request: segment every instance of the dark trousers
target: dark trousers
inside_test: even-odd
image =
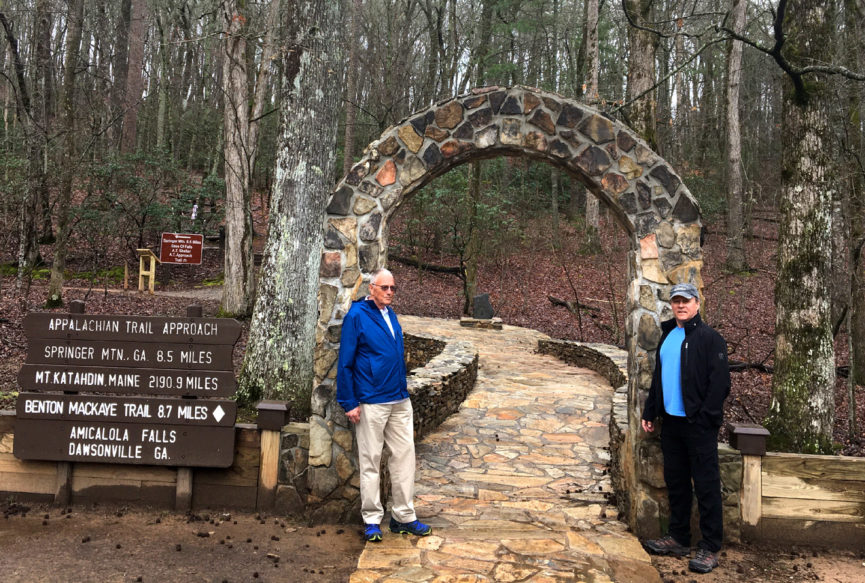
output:
[[[687,418],[665,415],[662,430],[661,442],[664,461],[664,476],[668,491],[670,510],[669,534],[682,545],[691,546],[690,522],[693,494],[697,497],[700,527],[702,538],[698,546],[711,552],[720,551],[723,535],[723,521],[721,489],[717,443],[718,429],[705,427],[696,423],[690,423]]]

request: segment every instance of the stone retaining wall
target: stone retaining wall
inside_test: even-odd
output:
[[[635,443],[628,422],[628,396],[627,353],[613,346],[560,340],[540,340],[538,347],[539,352],[552,355],[569,364],[594,370],[606,378],[614,388],[610,426],[611,478],[620,512],[625,516],[629,516],[629,509],[636,509],[636,524],[631,525],[640,536],[656,536],[667,530],[669,508],[663,476],[663,458],[658,437],[648,437],[640,432]],[[724,511],[724,533],[726,542],[740,541],[741,525],[739,502],[742,479],[742,456],[738,451],[725,444],[718,444]],[[692,531],[698,539],[700,533],[694,513]]]
[[[357,470],[357,449],[353,430],[346,425],[336,425],[327,429],[332,430],[331,463],[328,467],[312,467],[309,462],[310,450],[314,448],[315,433],[310,431],[311,423],[293,423],[283,427],[281,439],[281,460],[277,498],[277,510],[286,513],[306,516],[316,522],[356,519],[359,515],[359,476]],[[478,354],[470,342],[448,342],[444,339],[424,334],[404,334],[406,364],[409,371],[407,381],[414,412],[414,428],[416,441],[430,432],[457,410],[473,387],[477,376]],[[386,488],[390,480],[382,479],[382,487]],[[386,459],[381,462],[386,470]]]

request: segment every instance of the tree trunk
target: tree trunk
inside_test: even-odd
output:
[[[481,167],[480,161],[473,161],[469,166],[468,192],[466,194],[466,208],[465,213],[468,218],[467,223],[466,242],[461,262],[465,275],[463,282],[464,303],[463,314],[470,316],[473,314],[473,299],[476,294],[479,252],[480,243],[477,222],[481,191],[480,183]]]
[[[327,196],[334,182],[339,103],[342,94],[340,69],[341,58],[338,34],[341,29],[341,3],[328,0],[295,0],[283,11],[288,17],[283,86],[288,93],[282,97],[281,128],[273,194],[270,203],[269,233],[262,268],[267,277],[261,278],[240,381],[239,397],[251,401],[260,397],[290,400],[293,414],[302,415],[308,412],[314,375],[314,352],[318,314],[317,299],[324,213]],[[321,376],[325,377],[332,363],[321,363]]]
[[[68,27],[66,41],[63,82],[62,123],[63,146],[59,192],[55,215],[57,223],[57,239],[55,244],[46,307],[57,307],[63,304],[62,294],[64,275],[70,232],[69,220],[70,204],[75,172],[77,168],[75,130],[75,84],[76,68],[79,58],[83,27],[84,7],[84,0],[68,0]]]
[[[342,170],[343,175],[347,174],[353,165],[355,133],[357,118],[357,91],[358,63],[359,58],[358,53],[360,21],[362,17],[362,0],[351,0],[352,4],[351,19],[351,26],[349,36],[349,57],[347,65],[346,84],[346,113],[344,151]],[[430,50],[435,50],[431,45]]]
[[[655,52],[658,40],[655,34],[635,27],[628,27],[629,56],[628,65],[627,96],[629,100],[636,100],[630,105],[629,123],[640,136],[644,139],[651,149],[656,149],[656,102],[653,93],[649,90],[655,82]],[[641,25],[651,22],[653,2],[649,0],[623,0],[623,8],[627,10],[632,20]]]
[[[128,67],[125,90],[123,94],[123,107],[121,151],[126,154],[135,152],[137,145],[137,136],[138,114],[144,86],[143,70],[144,62],[145,37],[148,26],[146,21],[148,16],[146,0],[132,0],[132,11],[130,27]]]
[[[245,316],[251,311],[254,293],[254,260],[252,244],[254,234],[251,207],[251,184],[258,148],[259,118],[263,110],[270,78],[271,64],[275,51],[274,35],[277,27],[280,2],[275,0],[270,4],[265,21],[265,30],[259,71],[255,78],[251,110],[249,101],[250,81],[247,67],[250,63],[246,39],[249,29],[247,18],[238,10],[236,0],[227,0],[223,5],[226,35],[225,53],[223,63],[224,109],[226,208],[226,248],[224,260],[225,272],[222,302],[223,313]]]
[[[775,362],[771,405],[765,424],[769,431],[771,450],[807,453],[831,453],[834,416],[835,369],[830,300],[833,186],[830,170],[829,118],[831,90],[825,77],[812,74],[798,92],[788,88],[785,94],[782,127],[782,178],[778,254],[778,273],[775,291],[776,317]],[[797,0],[788,4],[785,24],[789,53],[812,62],[829,62],[832,56],[831,41],[834,24],[832,3],[821,0]]]
[[[728,48],[726,98],[726,138],[727,202],[727,266],[731,271],[740,272],[747,268],[747,263],[744,244],[744,200],[741,152],[741,136],[739,114],[739,94],[741,75],[742,41],[730,40]],[[732,0],[730,27],[740,35],[744,27],[745,0]]]
[[[115,28],[116,37],[113,68],[114,72],[114,77],[110,92],[110,104],[109,117],[111,125],[109,127],[109,140],[112,151],[120,152],[120,142],[123,130],[123,108],[127,86],[129,68],[130,46],[130,34],[132,15],[132,0],[120,0],[119,20]]]
[[[561,245],[561,238],[559,224],[559,196],[561,180],[561,170],[555,167],[551,169],[551,208],[552,230],[552,244],[557,250]]]
[[[165,144],[166,138],[169,92],[170,85],[169,76],[170,59],[169,54],[169,24],[163,21],[171,21],[173,16],[169,11],[168,18],[157,13],[156,21],[159,38],[157,89],[156,150],[168,149]]]
[[[221,309],[225,314],[244,316],[249,314],[254,291],[254,262],[252,246],[253,227],[250,209],[249,177],[245,149],[248,144],[249,112],[249,89],[247,76],[246,39],[246,18],[239,10],[237,0],[224,0],[223,5],[225,48],[223,66],[225,181],[226,193],[225,212],[226,244],[224,260],[224,282]]]
[[[586,0],[586,21],[585,25],[586,37],[586,49],[589,66],[588,75],[588,86],[586,94],[586,101],[591,104],[597,104],[599,97],[599,72],[600,66],[598,32],[599,13],[598,8],[598,0]],[[586,189],[586,234],[588,247],[592,249],[597,247],[599,239],[599,201],[595,195]]]
[[[690,136],[688,135],[690,112],[689,84],[683,70],[678,70],[686,60],[687,56],[685,50],[685,36],[681,27],[677,21],[677,31],[674,41],[674,66],[678,71],[674,77],[674,85],[676,93],[676,111],[672,149],[675,153],[674,159],[681,161],[683,157],[683,152],[686,141]],[[686,9],[686,1],[677,2],[678,17],[684,17]]]
[[[849,256],[850,282],[850,322],[849,329],[851,349],[851,378],[854,385],[865,385],[865,165],[865,144],[860,121],[865,118],[865,102],[862,83],[850,83],[848,112],[849,158],[852,162],[849,192],[848,216],[850,221]],[[846,17],[848,40],[852,55],[851,61],[860,72],[865,66],[865,25],[865,2],[861,0],[846,0]]]
[[[29,285],[32,270],[39,256],[37,221],[37,212],[40,193],[45,190],[45,173],[43,160],[44,150],[44,129],[39,127],[43,121],[44,94],[40,82],[34,84],[32,95],[26,80],[25,66],[19,50],[19,43],[12,26],[4,12],[0,12],[0,23],[3,27],[14,72],[17,90],[16,95],[16,116],[19,120],[27,143],[28,157],[27,185],[24,191],[20,209],[18,226],[19,244],[17,254],[18,268],[16,286],[20,291],[23,287],[26,296]],[[42,27],[48,24],[47,2],[38,2],[37,7],[37,40],[44,38]],[[37,77],[41,78],[39,65],[43,60],[37,57]],[[40,53],[41,43],[37,44],[37,53]]]

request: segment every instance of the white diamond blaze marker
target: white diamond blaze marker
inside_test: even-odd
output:
[[[219,404],[215,410],[214,408],[213,415],[217,422],[220,422],[223,417],[224,417],[225,413],[221,406]]]

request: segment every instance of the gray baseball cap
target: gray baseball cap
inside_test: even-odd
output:
[[[695,285],[691,283],[680,283],[673,286],[671,290],[670,299],[671,299],[677,296],[683,297],[687,299],[696,298],[699,300],[699,293]]]

